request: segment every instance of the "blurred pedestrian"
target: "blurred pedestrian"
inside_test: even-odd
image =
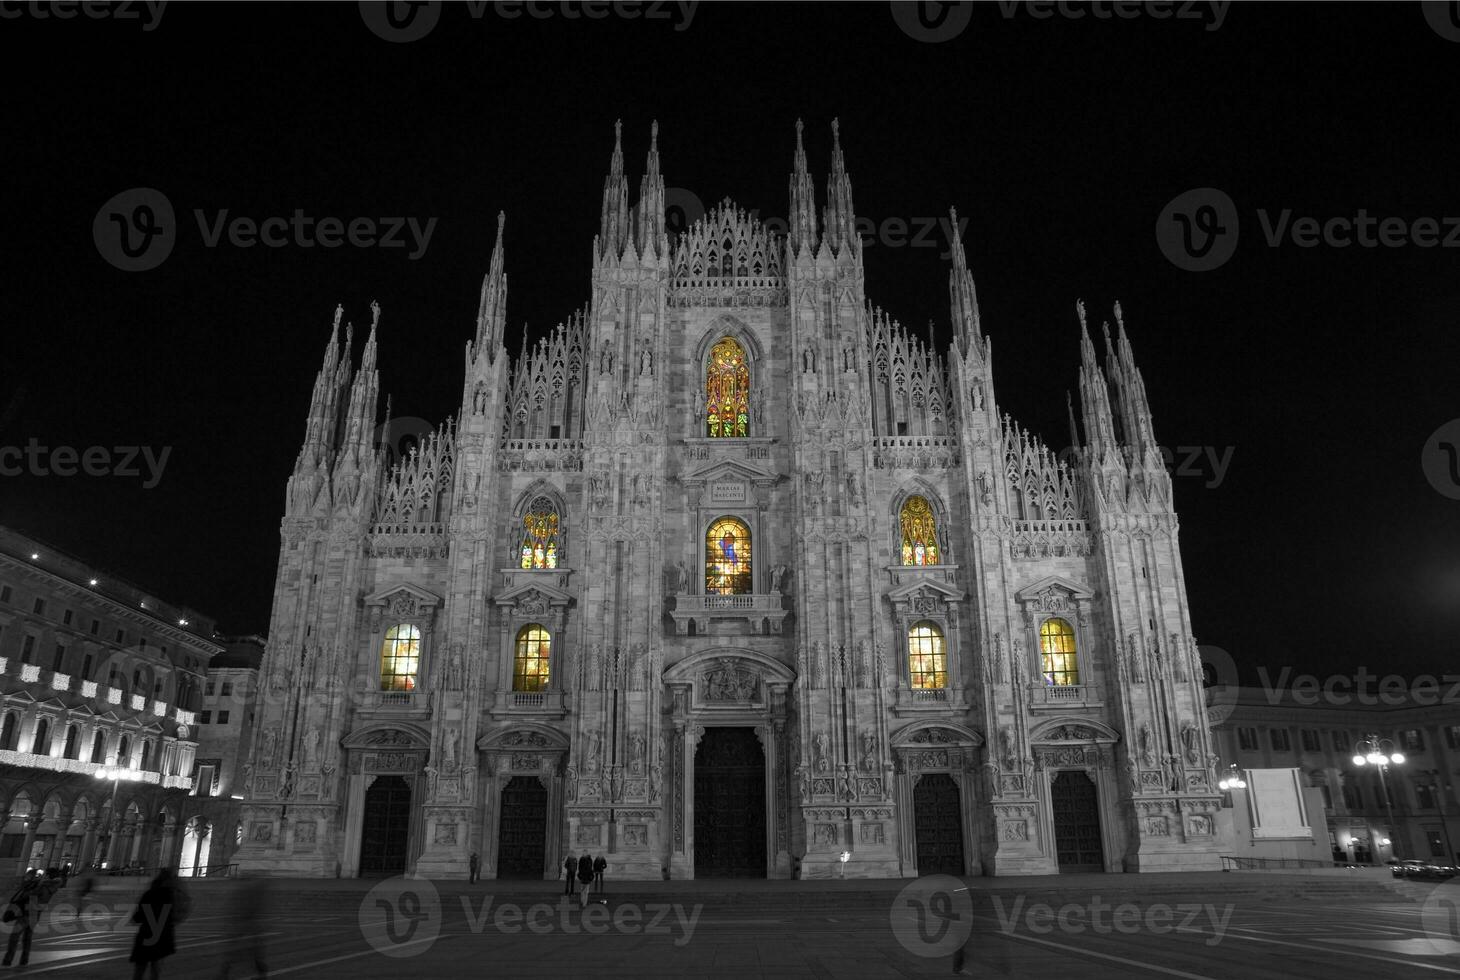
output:
[[[0,916],[1,920],[10,927],[10,933],[2,965],[11,966],[16,950],[20,946],[19,966],[27,966],[35,928],[40,918],[40,879],[32,872],[28,872],[18,889],[12,895]]]
[[[261,915],[270,907],[270,879],[262,877],[249,877],[241,880],[235,892],[228,928],[230,941],[224,945],[217,980],[228,980],[234,964],[242,965],[244,974],[251,971],[260,980],[267,980],[267,971]]]
[[[572,896],[574,893],[574,884],[577,867],[577,861],[574,855],[570,853],[566,856],[563,866],[565,871],[565,895]]]
[[[585,908],[594,878],[594,865],[592,857],[586,851],[579,859],[577,873],[577,878],[581,885],[580,894],[580,905]]]
[[[600,855],[594,862],[594,877],[595,885],[601,898],[604,888],[603,875],[608,866],[605,858]]]
[[[145,967],[148,971],[151,980],[160,980],[160,961],[175,952],[175,927],[187,918],[189,903],[186,894],[177,883],[173,871],[163,868],[141,897],[130,921],[140,927],[129,959],[134,965],[133,980],[142,980]]]
[[[474,852],[470,855],[469,864],[469,883],[474,883],[478,881],[480,868],[480,858],[478,852]]]

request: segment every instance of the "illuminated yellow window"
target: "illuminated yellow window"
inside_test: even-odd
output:
[[[705,594],[731,595],[752,593],[751,538],[749,527],[737,518],[725,517],[712,522],[706,537]]]
[[[519,630],[516,639],[512,690],[522,692],[542,691],[547,687],[550,675],[550,635],[540,624],[530,624]]]
[[[947,687],[946,645],[942,631],[933,623],[925,621],[914,624],[908,633],[908,652],[910,681],[913,689],[942,689]]]
[[[403,624],[388,628],[381,653],[381,691],[415,691],[420,659],[420,629],[413,625]]]
[[[936,529],[936,519],[930,504],[924,497],[914,495],[907,498],[900,511],[901,545],[901,564],[906,565],[936,565],[940,563]]]
[[[555,569],[558,562],[558,532],[559,518],[555,506],[546,498],[540,497],[533,501],[523,519],[524,533],[521,545],[520,564],[521,569]]]
[[[1040,630],[1040,639],[1042,655],[1042,668],[1046,684],[1058,686],[1079,684],[1074,630],[1068,622],[1059,618],[1051,618],[1043,623]]]
[[[724,337],[711,348],[706,372],[707,435],[711,437],[744,437],[748,435],[748,400],[750,381],[745,351],[733,338]]]

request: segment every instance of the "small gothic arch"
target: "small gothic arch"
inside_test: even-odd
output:
[[[566,563],[567,551],[567,517],[569,513],[563,493],[547,480],[538,479],[517,496],[508,544],[510,568],[542,569],[563,567]],[[530,515],[551,512],[554,516],[550,527],[541,526],[541,522],[530,521]],[[541,539],[541,547],[535,547],[529,544],[530,539]]]
[[[951,564],[949,545],[950,541],[949,530],[951,519],[947,506],[938,492],[923,480],[915,479],[892,496],[889,512],[892,519],[893,537],[891,544],[892,564],[906,564],[911,567],[924,563],[904,562],[903,546],[904,528],[904,513],[913,498],[920,498],[926,502],[931,512],[939,560],[925,564]]]

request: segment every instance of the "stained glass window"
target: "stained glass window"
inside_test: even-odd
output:
[[[414,691],[419,668],[420,652],[420,629],[413,625],[403,624],[388,628],[381,654],[381,691]]]
[[[532,502],[523,518],[524,534],[521,545],[520,565],[521,569],[555,569],[558,562],[558,532],[559,520],[557,511],[551,501],[544,497],[539,497]]]
[[[706,544],[706,594],[732,595],[752,593],[751,568],[751,538],[748,526],[734,517],[723,517],[712,523],[707,533]]]
[[[915,495],[907,498],[901,509],[900,517],[901,537],[901,564],[906,565],[935,565],[940,564],[936,530],[936,519],[930,504],[924,497]]]
[[[1074,630],[1068,622],[1059,618],[1052,618],[1041,624],[1040,635],[1042,658],[1042,668],[1046,684],[1058,686],[1079,684]]]
[[[946,645],[942,632],[933,622],[922,621],[913,625],[908,633],[910,682],[913,689],[942,689],[947,687]]]
[[[707,416],[707,434],[711,437],[744,437],[748,435],[748,401],[750,382],[745,350],[732,337],[724,337],[711,348],[708,361],[706,378]]]
[[[548,684],[550,673],[549,662],[551,641],[550,634],[539,624],[530,624],[519,630],[516,641],[513,676],[513,690],[520,692],[534,692],[544,690]]]

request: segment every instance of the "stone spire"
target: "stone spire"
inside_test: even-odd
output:
[[[950,208],[952,239],[950,245],[952,268],[950,275],[950,306],[956,340],[961,354],[966,357],[972,352],[981,352],[983,344],[980,316],[974,281],[968,268],[960,232],[956,208]]]
[[[834,118],[831,126],[833,135],[832,170],[828,180],[828,200],[824,223],[825,241],[837,255],[848,253],[855,255],[860,253],[860,243],[856,232],[850,180],[846,172],[844,158],[839,139],[839,122]]]
[[[495,242],[488,272],[484,278],[480,296],[475,345],[478,352],[485,350],[492,358],[504,342],[505,317],[508,283],[504,269],[505,257],[503,239],[506,212],[499,212]]]
[[[605,181],[602,205],[599,241],[600,257],[619,257],[630,240],[629,230],[630,216],[628,180],[624,173],[622,143],[621,138],[622,120],[615,122],[615,145],[611,160],[610,172]]]
[[[651,145],[647,159],[645,175],[642,179],[636,221],[637,229],[636,244],[641,257],[653,254],[667,258],[668,244],[665,228],[666,206],[664,182],[661,175],[657,143],[658,124],[655,120],[651,125]]]
[[[790,252],[793,257],[804,249],[816,250],[817,242],[817,224],[814,183],[808,172],[802,134],[804,126],[802,120],[796,119],[796,147],[790,185],[790,220],[788,241]]]

